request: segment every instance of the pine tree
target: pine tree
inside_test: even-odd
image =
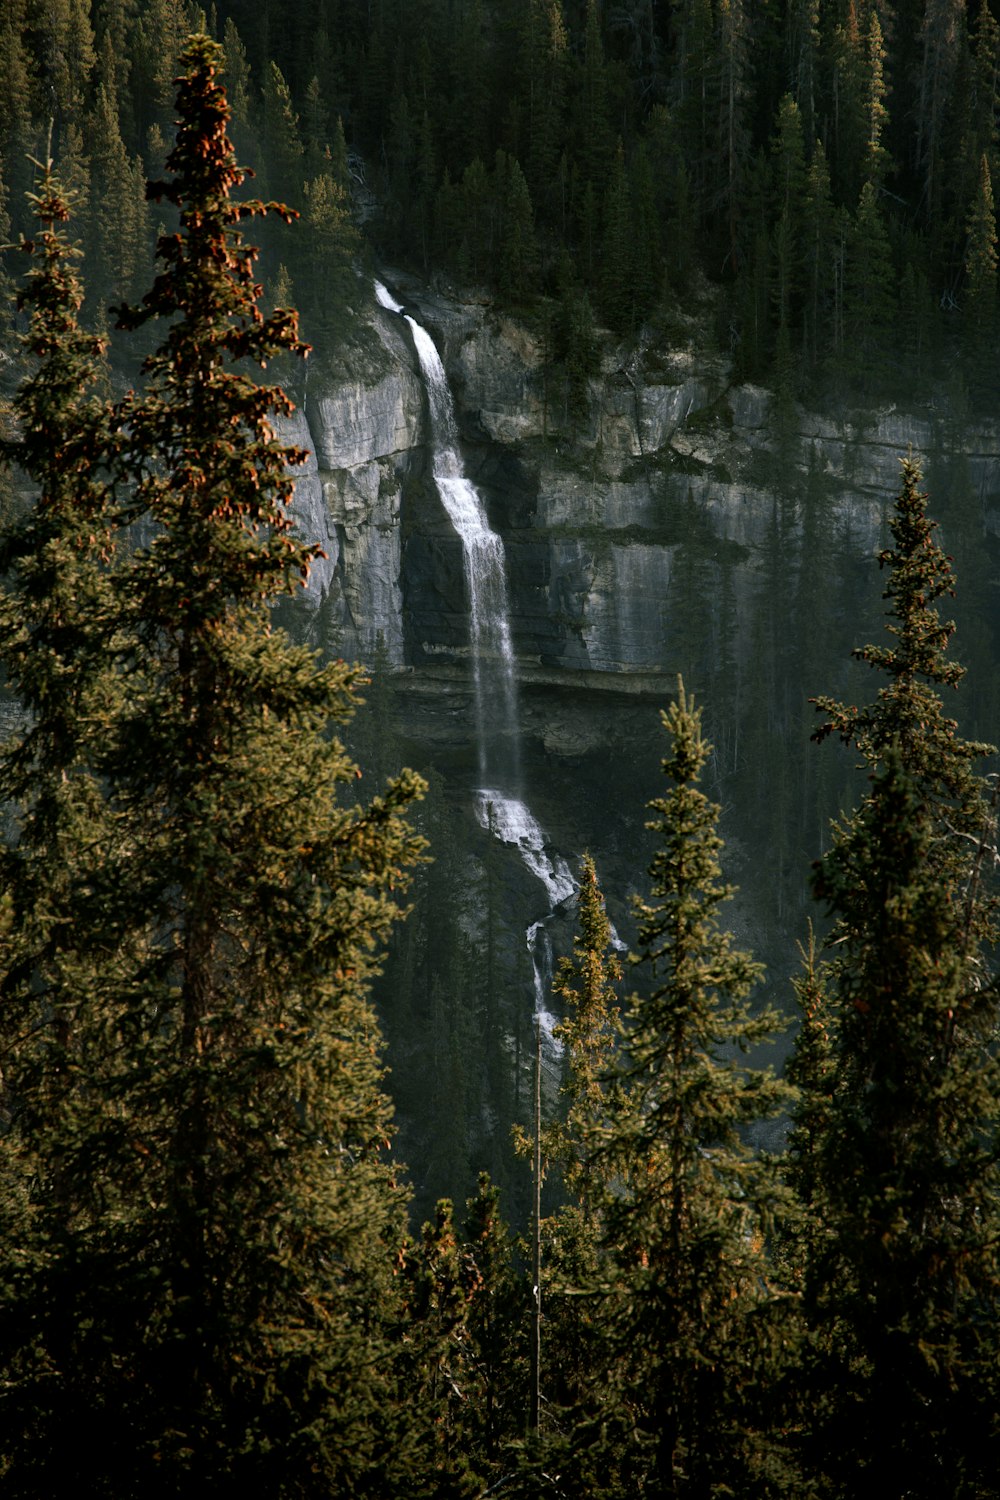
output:
[[[159,241],[160,273],[140,309],[122,309],[123,327],[163,319],[163,342],[145,364],[146,386],[118,409],[114,467],[127,481],[127,516],[148,518],[147,544],[111,576],[116,606],[112,644],[125,704],[113,713],[96,760],[113,837],[87,856],[89,877],[72,895],[105,946],[60,979],[77,1005],[67,1037],[51,1023],[16,1042],[21,1077],[40,1081],[13,1115],[38,1112],[58,1149],[17,1200],[22,1221],[35,1222],[4,1329],[15,1344],[4,1389],[7,1491],[15,1496],[50,1492],[175,1494],[193,1485],[219,1492],[250,1481],[276,1495],[383,1494],[409,1486],[414,1421],[399,1414],[394,1326],[405,1200],[386,1152],[391,1129],[367,984],[417,845],[400,816],[420,785],[406,772],[366,807],[339,801],[355,770],[326,725],[351,714],[355,674],[340,662],[324,669],[272,627],[269,602],[297,586],[312,554],[291,535],[292,452],[276,443],[267,413],[289,409],[281,390],[256,385],[237,365],[298,347],[293,313],[260,318],[252,259],[238,226],[262,207],[230,200],[242,178],[227,137],[221,47],[195,36],[185,51],[169,177],[148,190],[178,210],[180,228]],[[42,1053],[55,1046],[67,1055],[57,1114],[46,1096],[53,1074]]]
[[[528,94],[527,150],[528,176],[534,199],[539,205],[544,203],[555,182],[565,129],[563,118],[569,69],[569,45],[561,0],[529,0],[524,10],[521,65]]]
[[[873,184],[868,180],[862,190],[857,211],[848,235],[844,282],[844,342],[843,367],[862,391],[877,390],[887,373],[896,315],[895,275],[887,231]]]
[[[995,904],[983,891],[983,864],[995,834],[985,786],[972,765],[989,747],[964,741],[942,707],[940,688],[956,685],[964,671],[945,652],[954,626],[938,617],[937,601],[953,591],[950,563],[935,542],[915,462],[906,459],[888,549],[891,647],[865,646],[854,654],[890,677],[873,704],[863,709],[819,699],[827,720],[817,737],[835,733],[858,749],[873,773],[872,789],[854,816],[836,828],[832,847],[816,871],[815,892],[836,918],[828,967],[832,1041],[821,1079],[807,1080],[797,1133],[811,1120],[809,1172],[813,1233],[805,1303],[814,1331],[813,1441],[815,1454],[839,1494],[855,1493],[859,1482],[874,1493],[946,1496],[986,1493],[996,1470],[993,1429],[999,1178],[993,1150],[1000,1088],[993,1048],[997,1019],[996,995],[985,969],[984,945],[996,940]]]
[[[99,1379],[101,1338],[73,1329],[96,1247],[94,1197],[103,1194],[107,1214],[115,1213],[115,1182],[88,1182],[76,1164],[114,1126],[115,1104],[106,1092],[108,1053],[98,1045],[108,988],[101,967],[116,968],[116,935],[103,872],[120,847],[101,789],[100,756],[120,702],[106,665],[116,625],[108,566],[114,542],[115,514],[101,466],[107,452],[110,414],[93,394],[103,363],[104,343],[78,326],[83,291],[75,265],[80,253],[67,240],[68,203],[49,161],[31,203],[39,224],[35,240],[21,244],[34,258],[20,302],[32,315],[23,346],[32,366],[14,401],[21,437],[5,446],[37,491],[36,503],[22,518],[6,516],[0,559],[6,583],[0,610],[0,661],[24,717],[0,756],[0,792],[14,824],[0,856],[0,1023],[4,1061],[0,1108],[4,1123],[0,1176],[0,1360],[4,1368],[0,1470],[12,1496],[44,1492],[57,1443],[99,1440],[99,1421],[84,1437],[74,1410],[75,1360],[83,1356],[85,1381]]]
[[[814,141],[805,191],[804,212],[802,216],[802,241],[804,245],[805,280],[805,348],[815,366],[829,341],[829,320],[834,299],[835,251],[834,222],[834,202],[831,195],[831,177],[822,141]]]
[[[635,906],[640,925],[637,963],[651,974],[650,994],[633,996],[621,1044],[619,1078],[629,1102],[610,1123],[606,1147],[622,1185],[607,1201],[607,1246],[616,1267],[620,1301],[618,1334],[641,1440],[648,1448],[645,1493],[652,1496],[707,1495],[745,1482],[755,1446],[747,1431],[746,1380],[753,1380],[753,1318],[765,1321],[768,1295],[761,1239],[773,1190],[766,1163],[744,1143],[747,1128],[777,1112],[787,1095],[770,1073],[747,1065],[739,1055],[774,1035],[779,1020],[770,1006],[753,1015],[746,1001],[762,970],[719,925],[719,907],[733,892],[720,879],[718,813],[698,785],[711,749],[702,737],[700,715],[679,684],[677,698],[662,717],[672,745],[662,765],[671,789],[649,804],[659,845],[650,868],[651,897]]]
[[[542,1129],[541,1149],[546,1173],[557,1170],[572,1200],[543,1223],[541,1384],[547,1418],[543,1426],[542,1446],[571,1491],[602,1496],[611,1477],[620,1473],[624,1416],[613,1372],[614,1352],[607,1309],[607,1270],[601,1245],[605,1196],[613,1186],[604,1173],[615,1166],[599,1148],[618,1101],[611,1080],[619,1031],[618,992],[623,970],[612,945],[612,931],[591,855],[581,861],[577,927],[571,955],[560,958],[552,990],[566,1011],[555,1033],[566,1049],[565,1077],[560,1092],[565,1114]]]
[[[293,206],[298,206],[302,193],[302,169],[303,149],[299,131],[298,117],[294,110],[290,91],[281,71],[273,60],[266,69],[262,89],[261,123],[260,136],[266,183],[279,188]]]
[[[226,81],[227,95],[232,113],[231,132],[237,150],[247,150],[251,140],[251,71],[246,49],[239,32],[230,16],[226,21],[223,42],[225,53]]]
[[[629,191],[623,145],[620,139],[612,164],[604,201],[600,283],[602,309],[610,326],[618,333],[626,333],[631,327],[633,316],[634,279],[632,273],[632,238],[633,230]]]
[[[360,250],[360,239],[351,217],[349,200],[345,189],[335,178],[329,157],[323,172],[304,185],[304,219],[307,233],[296,283],[301,289],[310,334],[316,339],[320,357],[329,360],[345,327],[348,303],[357,286],[354,262]]]
[[[458,1242],[450,1199],[439,1200],[432,1221],[424,1222],[420,1248],[407,1259],[405,1295],[409,1320],[410,1386],[436,1414],[431,1457],[434,1500],[454,1500],[480,1493],[470,1464],[470,1388],[476,1379],[474,1347],[468,1324],[476,1298],[485,1286],[471,1250]]]
[[[91,250],[95,272],[90,279],[90,291],[102,309],[109,301],[128,298],[134,293],[140,273],[146,271],[148,219],[141,162],[137,159],[129,160],[122,138],[114,105],[105,87],[101,85],[98,90],[90,127],[90,147],[93,170],[93,191],[95,200],[101,204],[101,212],[92,216]]]
[[[518,161],[498,151],[494,184],[495,195],[499,205],[500,226],[496,273],[499,294],[506,302],[518,302],[529,293],[536,260],[536,245],[533,211],[529,190]]]
[[[582,54],[578,61],[576,81],[570,88],[570,96],[573,101],[573,121],[574,153],[579,164],[582,186],[592,188],[597,194],[603,190],[612,153],[612,133],[609,121],[607,65],[603,48],[599,0],[587,0]]]
[[[958,59],[965,42],[965,6],[962,0],[927,0],[920,29],[921,61],[916,115],[918,130],[916,146],[917,165],[922,179],[921,207],[931,225],[940,213],[947,167],[945,140],[947,124],[952,107],[952,92]]]
[[[22,33],[22,19],[19,6],[8,5],[0,19],[0,146],[5,154],[3,168],[10,196],[9,206],[15,228],[20,229],[25,222],[20,216],[25,193],[31,181],[31,163],[29,156],[33,148],[33,129],[28,51]]]
[[[50,0],[49,4],[34,8],[33,22],[36,83],[41,114],[55,117],[60,126],[79,117],[95,58],[88,0]]]
[[[935,813],[942,833],[950,827],[954,837],[944,839],[934,859],[943,880],[964,869],[963,884],[971,880],[964,841],[975,851],[990,821],[982,779],[972,770],[975,762],[993,750],[990,746],[960,738],[955,721],[946,714],[939,689],[957,687],[965,674],[963,666],[946,654],[955,624],[940,618],[937,602],[955,592],[951,562],[933,537],[937,525],[927,514],[927,495],[920,491],[920,468],[915,459],[901,460],[902,483],[890,524],[892,544],[880,553],[880,566],[890,569],[884,597],[889,603],[886,629],[893,638],[891,646],[865,645],[851,654],[889,677],[872,704],[860,708],[820,696],[814,701],[826,720],[813,736],[820,741],[832,734],[858,749],[866,766],[878,769],[890,747],[897,746],[904,770],[914,778],[920,794]],[[977,879],[968,890],[974,902],[969,940],[993,939],[992,905],[986,903]]]
[[[799,110],[791,97],[786,95],[779,108],[771,151],[775,182],[774,270],[773,289],[779,341],[789,342],[800,299],[804,255],[801,243],[803,232],[809,224],[804,145]]]
[[[500,1212],[500,1194],[487,1173],[480,1173],[476,1195],[469,1200],[463,1237],[477,1268],[480,1284],[467,1318],[474,1378],[471,1385],[469,1409],[466,1419],[469,1446],[476,1472],[492,1484],[506,1473],[505,1451],[510,1443],[523,1437],[528,1381],[527,1336],[529,1288],[515,1264],[509,1229]]]
[[[567,1075],[561,1091],[567,1105],[565,1120],[550,1128],[545,1140],[545,1157],[560,1168],[567,1190],[593,1210],[595,1197],[587,1185],[593,1150],[607,1112],[605,1090],[613,1053],[618,1014],[617,985],[622,977],[621,964],[611,949],[611,929],[592,856],[585,854],[581,864],[578,904],[578,927],[571,956],[560,958],[552,988],[567,1012],[555,1033],[567,1050]]]
[[[833,1053],[835,1085],[821,1113],[809,1105],[821,1133],[812,1157],[814,1233],[805,1304],[815,1330],[819,1388],[810,1392],[817,1457],[839,1493],[856,1494],[859,1481],[873,1492],[932,1497],[985,1493],[998,1462],[992,1416],[995,1397],[996,1233],[1000,1179],[989,1143],[996,1131],[1000,1079],[991,1046],[996,1024],[995,997],[969,983],[968,961],[954,918],[960,893],[940,882],[935,872],[933,820],[896,748],[891,748],[863,808],[823,861],[814,888],[838,919],[835,981],[837,1027]]]
[[[965,261],[966,282],[963,303],[967,355],[973,380],[978,387],[990,389],[993,372],[997,315],[997,234],[992,183],[988,158],[984,152],[981,159],[979,179],[975,198],[970,208],[967,229],[968,238]]]

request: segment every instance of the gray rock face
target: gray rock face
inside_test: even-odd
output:
[[[410,370],[400,370],[387,375],[372,386],[360,382],[340,386],[312,403],[309,417],[318,463],[323,470],[354,469],[371,461],[397,454],[413,446],[419,429],[423,406],[423,391],[418,379]]]
[[[813,507],[849,558],[869,557],[882,543],[885,514],[899,485],[899,458],[911,449],[926,458],[947,440],[945,423],[889,408],[840,419],[800,409],[778,413],[772,393],[753,385],[732,385],[727,363],[682,349],[646,349],[621,361],[610,351],[602,375],[590,383],[587,413],[571,421],[557,376],[544,370],[538,340],[513,322],[492,317],[486,305],[451,301],[405,281],[400,291],[442,349],[466,443],[465,459],[507,548],[514,641],[524,671],[532,666],[647,683],[677,670],[677,598],[695,588],[716,591],[725,569],[736,619],[747,619],[776,545],[795,546]],[[311,395],[307,425],[298,413],[287,435],[311,451],[297,494],[299,526],[329,554],[313,570],[305,600],[322,617],[342,653],[369,658],[380,632],[395,664],[463,667],[469,650],[460,548],[427,474],[424,393],[403,319],[372,310],[383,353],[377,370]],[[988,529],[1000,533],[1000,425],[982,423],[964,437],[965,463]]]
[[[307,459],[293,470],[296,477],[292,514],[296,531],[302,539],[320,545],[327,556],[314,560],[304,591],[304,598],[309,608],[316,609],[328,591],[339,560],[339,543],[324,498],[312,436],[303,412],[297,408],[290,417],[275,417],[274,424],[277,437],[283,443],[305,451]]]
[[[307,607],[322,618],[328,644],[346,657],[371,662],[380,637],[391,663],[401,665],[404,658],[401,527],[403,485],[414,453],[424,442],[424,391],[400,322],[376,310],[371,318],[382,345],[382,368],[373,378],[342,381],[310,399],[307,409],[278,424],[281,439],[307,450],[307,461],[298,471],[294,508],[298,533],[321,546],[326,556],[314,562],[304,596]]]

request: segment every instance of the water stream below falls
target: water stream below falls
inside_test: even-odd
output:
[[[547,1008],[552,974],[551,948],[545,925],[577,888],[565,860],[547,849],[547,837],[522,798],[520,736],[516,667],[510,625],[505,554],[501,537],[491,529],[482,496],[464,473],[452,396],[440,356],[430,335],[404,308],[380,281],[375,282],[376,298],[381,306],[405,318],[411,333],[428,396],[431,425],[433,478],[444,508],[462,543],[469,612],[469,639],[480,788],[476,791],[475,811],[481,826],[500,842],[515,849],[527,869],[544,885],[548,901],[548,911],[528,928],[526,937],[534,972],[535,1013],[552,1052],[562,1050],[552,1031],[555,1019]]]

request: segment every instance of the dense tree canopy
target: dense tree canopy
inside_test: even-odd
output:
[[[982,357],[982,329],[996,318],[995,209],[1000,32],[989,6],[935,0],[901,7],[801,3],[774,10],[755,0],[694,0],[673,6],[574,0],[479,0],[456,7],[447,0],[318,0],[311,5],[233,0],[211,12],[225,47],[239,149],[257,160],[263,183],[315,219],[316,236],[290,243],[274,225],[262,228],[268,277],[284,263],[307,314],[307,332],[343,336],[354,291],[345,267],[357,250],[356,216],[379,249],[472,280],[524,309],[560,294],[562,257],[569,253],[598,314],[619,334],[634,335],[690,298],[696,270],[722,286],[718,327],[743,373],[758,377],[792,362],[808,379],[862,391],[923,390],[933,367],[880,337],[898,302],[907,304],[923,348],[966,355],[978,400],[995,397],[995,381]],[[13,189],[14,228],[23,228],[24,150],[37,147],[54,113],[57,152],[87,191],[92,215],[93,303],[132,290],[153,229],[136,194],[142,165],[151,172],[170,128],[170,83],[184,31],[203,14],[177,0],[137,9],[95,0],[44,8],[21,0],[5,9],[0,57],[0,174]]]

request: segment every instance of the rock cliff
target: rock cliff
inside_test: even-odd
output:
[[[323,617],[326,642],[346,657],[371,660],[380,633],[392,664],[403,664],[401,520],[404,478],[415,471],[414,458],[422,440],[424,394],[411,351],[396,321],[374,311],[371,319],[381,350],[378,373],[321,387],[320,394],[309,393],[291,419],[278,425],[282,439],[305,449],[308,455],[296,487],[296,516],[301,532],[321,545],[327,556],[314,565],[305,594],[306,607]]]
[[[721,629],[717,609],[726,593],[737,657],[751,650],[754,606],[767,582],[776,525],[784,548],[798,549],[810,510],[821,510],[824,532],[858,559],[874,554],[898,480],[899,457],[912,448],[930,467],[962,453],[963,475],[985,534],[1000,532],[1000,427],[993,423],[964,424],[957,438],[948,410],[918,416],[894,409],[829,416],[788,404],[783,411],[765,389],[732,383],[728,360],[686,347],[667,349],[648,344],[625,360],[609,348],[600,378],[590,381],[586,417],[570,419],[561,382],[544,368],[537,338],[484,305],[452,301],[404,283],[414,311],[435,336],[451,380],[465,441],[465,459],[507,547],[516,643],[522,674],[586,673],[592,685],[645,692],[686,664],[674,604],[689,590],[693,572],[707,612],[702,633]],[[344,654],[370,657],[379,632],[396,666],[460,665],[466,648],[460,550],[427,476],[425,397],[402,320],[373,306],[368,316],[379,337],[384,366],[377,375],[314,392],[288,435],[310,448],[310,461],[298,490],[300,524],[329,554],[315,570],[307,596]],[[947,513],[951,496],[935,494],[938,513]]]

